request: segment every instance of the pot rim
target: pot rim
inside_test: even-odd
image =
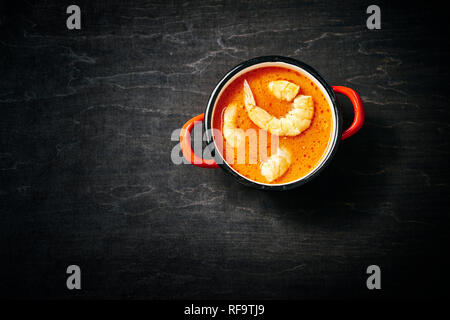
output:
[[[292,189],[300,186],[308,182],[319,174],[322,170],[328,166],[337,151],[342,133],[342,118],[340,109],[337,103],[336,97],[331,85],[322,77],[322,75],[313,68],[305,63],[295,59],[281,56],[261,56],[240,63],[225,74],[215,87],[211,94],[206,107],[204,126],[208,145],[213,142],[214,146],[214,156],[219,166],[225,171],[233,176],[239,182],[247,186],[263,190],[273,190],[282,191]],[[212,120],[215,103],[225,85],[238,73],[247,68],[261,63],[280,62],[294,66],[304,70],[322,84],[332,103],[335,117],[335,125],[334,136],[328,153],[318,166],[317,166],[305,176],[294,181],[281,184],[270,184],[260,183],[250,179],[238,173],[233,169],[216,149],[216,144],[211,133],[212,124]]]

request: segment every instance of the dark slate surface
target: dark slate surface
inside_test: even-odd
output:
[[[410,5],[378,2],[382,11],[382,30],[371,31],[365,27],[367,2],[235,1],[226,4],[218,1],[176,2],[73,1],[82,9],[82,30],[69,32],[66,27],[66,6],[73,3],[58,1],[24,2],[12,1],[0,5],[0,204],[0,291],[2,297],[225,298],[419,297],[442,296],[448,283],[449,177],[448,160],[449,150],[449,46],[445,12],[430,4]],[[172,164],[169,153],[177,143],[170,135],[190,117],[203,112],[207,99],[218,80],[233,66],[249,58],[270,54],[297,58],[315,67],[332,84],[349,86],[357,90],[365,101],[367,121],[361,132],[343,143],[333,163],[320,177],[301,188],[285,193],[260,192],[240,185],[222,171]],[[375,263],[382,269],[382,291],[375,292],[365,289],[366,268]],[[66,267],[74,263],[82,268],[82,291],[66,290]],[[353,114],[348,102],[340,98],[348,124]]]

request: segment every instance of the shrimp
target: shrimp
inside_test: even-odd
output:
[[[279,80],[277,81],[271,81],[268,86],[269,89],[278,99],[285,100],[289,102],[293,100],[297,95],[299,91],[299,86],[291,82],[283,80]]]
[[[244,101],[246,109],[250,119],[259,127],[275,135],[282,136],[296,136],[308,128],[309,128],[314,112],[314,105],[312,96],[300,95],[295,98],[293,102],[293,107],[283,118],[276,118],[263,109],[257,106],[251,89],[246,79],[244,82]]]
[[[278,147],[276,153],[272,155],[265,161],[261,163],[260,170],[261,174],[265,177],[268,182],[271,182],[276,179],[282,176],[286,172],[289,167],[291,163],[291,156],[290,152],[285,149]]]
[[[238,110],[239,109],[239,105],[235,103],[230,103],[225,110],[224,114],[223,129],[223,135],[227,142],[233,147],[238,147],[245,142],[245,135],[243,131],[236,126]]]

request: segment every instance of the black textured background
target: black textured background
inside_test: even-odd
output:
[[[430,2],[391,4],[381,1],[382,30],[366,29],[366,9],[373,1],[237,1],[231,2],[209,1],[93,1],[74,1],[18,1],[0,2],[0,295],[4,297],[49,298],[93,297],[132,298],[265,298],[426,297],[443,296],[448,285],[449,195],[449,31],[445,9]],[[332,165],[314,181],[298,189],[282,193],[263,192],[243,187],[222,171],[172,164],[170,154],[177,141],[171,141],[171,132],[193,116],[202,112],[212,89],[225,72],[246,59],[269,54],[288,56],[304,61],[317,69],[331,84],[350,86],[359,92],[366,106],[366,124],[357,135],[343,142]],[[382,290],[376,292],[365,289],[366,268],[375,263],[382,269]],[[66,29],[66,6],[77,3],[82,9],[82,29],[74,32]],[[66,269],[72,263],[82,268],[82,291],[66,290]],[[340,98],[348,124],[352,116],[350,103]]]

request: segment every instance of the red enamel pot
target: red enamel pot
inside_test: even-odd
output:
[[[193,165],[204,168],[221,168],[226,172],[231,175],[239,182],[247,186],[265,190],[288,190],[302,185],[317,176],[332,160],[338,148],[339,142],[352,136],[361,128],[364,122],[364,109],[363,104],[358,94],[353,90],[347,87],[339,86],[331,86],[314,68],[300,61],[290,58],[278,56],[265,56],[248,60],[236,66],[221,79],[211,94],[204,114],[197,115],[185,123],[181,131],[180,138],[180,144],[184,157]],[[257,68],[275,66],[291,69],[306,76],[315,83],[324,94],[332,109],[333,129],[332,135],[327,148],[321,160],[312,171],[294,181],[278,184],[268,184],[252,180],[242,175],[238,172],[229,164],[225,160],[219,152],[212,152],[215,158],[209,159],[204,159],[194,153],[191,144],[191,132],[196,122],[203,122],[208,144],[212,144],[217,150],[217,145],[213,135],[211,133],[213,116],[218,99],[225,88],[236,78],[247,72]],[[349,98],[354,108],[354,119],[350,127],[344,130],[342,128],[342,116],[341,107],[337,104],[336,93],[343,94]]]

